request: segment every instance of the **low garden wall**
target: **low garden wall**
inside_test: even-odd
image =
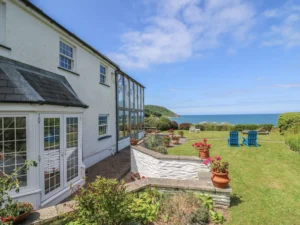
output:
[[[199,172],[209,172],[209,168],[203,164],[203,160],[196,157],[180,156],[176,156],[164,155],[150,150],[144,147],[140,146],[131,146],[131,171],[134,173],[140,173],[140,175],[145,177],[160,178],[166,178],[184,180],[199,180]]]

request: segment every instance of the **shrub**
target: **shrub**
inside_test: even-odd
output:
[[[164,143],[162,139],[161,138],[154,135],[151,136],[145,140],[144,144],[146,148],[150,149],[148,150],[154,150],[152,151],[158,152],[162,154],[168,154],[168,150],[164,147],[163,143]]]
[[[300,153],[300,135],[287,135],[285,138],[285,142],[290,148],[292,150]]]
[[[159,207],[160,195],[156,190],[148,190],[134,194],[126,191],[126,187],[124,182],[119,182],[114,179],[108,179],[100,177],[97,177],[95,181],[89,184],[88,183],[88,188],[82,187],[76,190],[76,195],[75,199],[76,203],[76,211],[67,215],[66,217],[66,221],[73,221],[68,224],[76,224],[103,225],[113,225],[126,224],[127,222],[146,223],[152,222],[156,218]]]
[[[202,131],[227,131],[234,130],[238,131],[249,130],[256,130],[260,128],[270,132],[272,130],[273,126],[272,124],[236,124],[238,125],[226,124],[206,123],[200,123],[202,124],[197,124],[195,125],[196,129],[200,129]]]
[[[157,190],[153,189],[147,189],[143,192],[138,193],[136,198],[134,198],[132,202],[128,206],[128,207],[131,212],[131,220],[137,223],[147,224],[151,222],[154,222],[157,217],[159,211],[160,205],[161,195]]]
[[[174,130],[178,130],[178,123],[176,121],[172,121],[172,127]]]
[[[157,117],[151,116],[146,118],[145,117],[145,121],[144,124],[145,122],[145,127],[157,127],[159,119]]]
[[[189,215],[187,220],[188,224],[195,224],[204,225],[208,223],[209,221],[209,213],[207,208],[202,205],[201,206],[201,207],[195,211],[193,212]]]
[[[285,131],[289,128],[291,128],[294,124],[299,123],[300,123],[300,113],[284,113],[280,115],[278,119],[277,125],[280,129],[281,132]]]
[[[172,124],[171,120],[166,117],[160,117],[158,121],[157,128],[158,129],[163,131],[168,130],[171,128],[172,128]]]
[[[193,212],[197,210],[201,205],[200,201],[196,198],[194,194],[190,193],[171,194],[167,194],[167,193],[163,195],[163,200],[162,198],[160,213],[159,217],[159,221],[162,221],[164,225],[165,224],[190,224],[187,220],[189,219],[189,215]]]
[[[262,128],[263,130],[271,132],[270,131],[272,130],[273,126],[272,124],[238,124],[234,126],[233,125],[232,130],[238,131],[249,130],[256,130]]]
[[[189,129],[191,125],[192,124],[187,123],[183,123],[179,125],[179,129],[182,130],[189,130]]]

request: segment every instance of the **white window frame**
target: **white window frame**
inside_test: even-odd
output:
[[[99,114],[98,117],[98,136],[100,137],[107,136],[108,134],[108,123],[109,115],[107,114]],[[99,117],[106,117],[106,124],[100,124]],[[106,127],[105,131],[106,131],[105,133],[100,135],[99,133],[100,127]]]
[[[74,72],[75,70],[75,59],[76,47],[68,42],[62,39],[60,39],[59,44],[59,67],[60,67],[64,69],[69,70]],[[68,56],[64,54],[60,51],[60,43],[62,43],[66,45],[72,49],[72,57]],[[71,60],[71,69],[66,68],[62,66],[61,66],[60,62],[60,58],[61,56],[70,60]]]
[[[107,66],[106,66],[102,64],[100,64],[100,83],[103,84],[107,84]],[[105,74],[101,73],[101,67],[104,67],[105,71]],[[101,81],[101,76],[105,77],[104,78],[104,82]]]
[[[27,151],[26,149],[27,160],[34,160],[38,163],[38,167],[40,167],[37,155],[35,151],[35,141],[32,135],[34,132],[34,127],[32,124],[35,119],[36,119],[33,115],[24,113],[17,113],[13,112],[9,113],[1,113],[0,111],[0,117],[25,117],[26,119],[26,145]],[[27,185],[25,186],[20,187],[20,192],[18,193],[23,194],[27,192],[30,192],[36,189],[38,184],[36,178],[38,175],[38,169],[37,169],[33,167],[28,171],[27,172]],[[14,197],[18,195],[20,195],[15,193],[15,189],[14,189],[9,192],[10,196]]]
[[[0,44],[5,45],[6,43],[6,3],[1,1],[1,0],[0,1]]]

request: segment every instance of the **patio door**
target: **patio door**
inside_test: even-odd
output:
[[[60,191],[74,181],[79,177],[79,154],[81,154],[81,119],[80,115],[65,115],[45,114],[40,117],[41,140],[40,144],[41,154],[41,165],[43,165],[42,182],[41,186],[43,187],[42,200],[46,200]]]

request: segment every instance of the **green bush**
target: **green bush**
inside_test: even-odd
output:
[[[300,122],[300,113],[296,113],[297,112],[293,113],[284,113],[279,116],[278,120],[277,125],[280,129],[281,132],[283,132],[287,130],[296,124],[299,124]]]
[[[156,152],[158,152],[162,154],[168,154],[168,151],[166,147],[164,147],[163,143],[162,138],[159,137],[155,135],[152,135],[150,136],[146,139],[144,143],[145,147]]]
[[[115,225],[131,223],[135,222],[139,224],[146,224],[155,220],[159,209],[160,195],[156,190],[148,190],[137,193],[130,193],[126,191],[126,187],[124,182],[119,182],[114,179],[108,179],[100,177],[97,177],[97,179],[86,187],[81,187],[76,190],[76,195],[75,199],[76,203],[76,211],[67,215],[65,220],[69,222],[69,225],[81,224],[94,225]]]
[[[203,225],[208,224],[209,220],[209,212],[207,208],[205,206],[201,205],[197,210],[193,212],[189,215],[187,220],[188,224],[196,224]]]
[[[172,129],[172,123],[170,119],[166,117],[160,117],[157,124],[157,129],[164,131],[169,130],[171,127]]]
[[[178,130],[178,126],[179,127],[177,122],[176,121],[172,121],[172,127],[171,128],[175,129],[173,130]]]
[[[189,129],[191,125],[192,124],[186,123],[181,123],[179,126],[179,130],[189,130]]]
[[[145,127],[157,127],[159,119],[159,118],[152,116],[148,116],[150,117],[146,117],[145,120],[144,125],[145,123]]]
[[[290,148],[292,150],[300,153],[300,135],[287,135],[285,138],[285,142]]]
[[[131,220],[137,223],[142,224],[147,224],[155,221],[158,215],[160,206],[160,201],[162,196],[157,190],[153,189],[147,189],[143,192],[138,193],[136,197],[133,200],[128,206],[128,207],[131,212]]]

